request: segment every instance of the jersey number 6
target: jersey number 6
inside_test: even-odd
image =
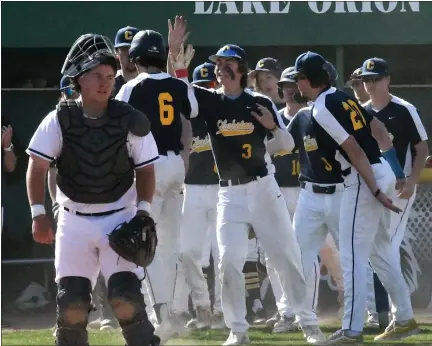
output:
[[[343,107],[346,111],[350,111],[350,116],[353,126],[354,131],[358,130],[362,128],[363,128],[366,123],[365,119],[362,113],[355,102],[353,100],[349,100],[346,102],[342,102]]]
[[[170,93],[166,92],[164,92],[159,94],[158,98],[159,106],[160,119],[161,123],[163,126],[167,126],[171,125],[174,120],[174,109],[172,105],[173,99]]]

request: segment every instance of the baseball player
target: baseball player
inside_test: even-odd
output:
[[[400,337],[406,336],[417,331],[417,325],[414,319],[408,290],[404,282],[398,261],[393,255],[390,236],[387,231],[390,223],[390,212],[402,212],[387,195],[392,196],[396,182],[395,176],[389,164],[382,156],[377,142],[373,137],[388,136],[384,126],[367,112],[355,101],[343,92],[328,86],[328,69],[325,59],[317,53],[307,52],[300,55],[296,60],[293,76],[302,95],[310,98],[313,102],[312,115],[317,124],[327,132],[338,146],[336,157],[345,173],[344,183],[345,188],[342,194],[340,215],[339,236],[340,255],[344,278],[344,314],[342,328],[329,337],[329,343],[362,342],[362,333],[366,300],[366,269],[369,257],[375,271],[378,275],[397,306],[395,313],[396,323],[392,326],[401,326]],[[391,144],[383,154],[391,155]],[[377,336],[375,340],[386,340],[384,336]],[[308,265],[303,258],[304,267]]]
[[[245,300],[245,283],[242,271],[247,256],[249,227],[253,228],[268,258],[273,262],[289,300],[293,302],[293,309],[297,310],[298,305],[303,301],[306,290],[306,283],[300,259],[301,255],[291,227],[289,215],[284,198],[274,178],[274,168],[266,148],[266,137],[270,131],[283,149],[292,150],[292,138],[287,131],[282,130],[283,124],[274,105],[268,98],[245,89],[247,82],[247,65],[245,51],[239,46],[227,44],[208,59],[216,64],[216,75],[223,88],[213,91],[193,86],[200,108],[200,113],[206,123],[220,180],[219,198],[217,210],[217,236],[221,259],[219,265],[222,284],[222,304],[226,324],[232,330],[224,345],[234,345],[248,343]],[[187,67],[193,54],[190,46],[184,54],[180,53],[173,61],[177,77],[187,79]]]
[[[185,163],[181,155],[184,149],[182,138],[183,133],[186,128],[182,119],[196,116],[198,107],[194,94],[183,81],[178,80],[163,72],[167,62],[165,45],[165,41],[160,33],[150,30],[137,32],[132,41],[129,54],[139,73],[137,77],[125,84],[117,95],[115,99],[125,101],[148,116],[151,124],[151,130],[157,144],[160,160],[155,166],[156,176],[156,190],[152,207],[154,217],[158,225],[158,235],[159,241],[156,256],[152,264],[148,267],[146,280],[150,298],[155,310],[159,325],[156,332],[163,342],[169,338],[176,329],[168,319],[174,293],[177,262],[179,254],[179,233],[183,184],[185,176]],[[190,138],[187,142],[190,147]]]
[[[355,70],[354,70],[350,76],[350,79],[347,81],[346,86],[351,88],[353,90],[355,98],[356,98],[358,102],[362,105],[368,101],[369,100],[369,96],[364,87],[364,85],[361,79],[360,75],[362,72],[362,67],[360,67]]]
[[[138,73],[134,63],[130,61],[129,56],[129,49],[134,36],[139,30],[135,27],[127,26],[127,27],[119,29],[116,35],[115,40],[115,48],[120,68],[117,73],[115,79],[115,86],[113,92],[114,97],[120,90],[123,85],[136,77]]]
[[[60,81],[60,87],[59,89],[61,93],[61,98],[65,100],[73,99],[77,99],[79,96],[77,92],[72,88],[70,80],[67,76],[63,76]]]
[[[280,89],[277,84],[281,75],[282,69],[280,64],[278,60],[273,58],[268,57],[259,60],[256,65],[255,70],[250,71],[248,74],[249,79],[253,80],[254,84],[254,90],[270,98],[273,102],[278,110],[285,106],[284,97]]]
[[[400,173],[400,178],[407,177],[403,190],[394,199],[394,204],[404,211],[400,215],[392,215],[390,230],[395,258],[400,259],[400,247],[403,240],[408,219],[415,198],[416,186],[428,154],[427,135],[416,108],[408,102],[389,93],[390,74],[387,62],[379,58],[372,58],[365,61],[360,75],[366,91],[370,95],[370,99],[363,107],[384,124],[391,135],[396,155],[391,158],[397,158],[404,171]],[[390,159],[389,162],[392,167],[398,164]]]
[[[149,218],[155,182],[153,164],[158,158],[157,146],[150,131],[150,124],[145,116],[128,105],[110,98],[114,82],[116,63],[114,47],[107,37],[95,34],[87,34],[78,38],[69,51],[62,69],[62,74],[70,77],[75,89],[80,95],[79,99],[60,102],[56,109],[46,116],[31,139],[27,151],[30,156],[27,178],[27,188],[33,221],[32,229],[35,241],[42,244],[50,244],[54,241],[51,223],[46,214],[44,204],[45,176],[51,161],[57,160],[57,184],[56,199],[60,207],[55,243],[55,255],[56,281],[58,285],[56,345],[88,345],[88,337],[86,328],[91,307],[91,293],[100,270],[107,282],[108,298],[121,327],[126,343],[131,346],[147,344],[154,345],[158,341],[154,334],[154,328],[148,320],[142,295],[140,291],[142,272],[135,264],[119,257],[109,244],[107,233],[125,221]]]
[[[201,265],[204,249],[209,247],[215,250],[211,245],[213,237],[213,233],[216,234],[216,216],[217,196],[219,187],[217,171],[212,152],[210,140],[205,123],[201,116],[191,120],[193,134],[189,162],[189,168],[185,180],[184,198],[180,233],[181,245],[181,262],[191,294],[192,300],[196,314],[195,328],[200,329],[208,327],[212,324],[210,302],[208,289]],[[214,71],[215,65],[210,63],[206,63],[195,67],[192,84],[214,90],[217,85],[216,76]],[[213,322],[215,328],[223,323],[222,310],[217,305],[213,312]],[[215,267],[215,286],[215,290],[220,294],[219,270]],[[212,251],[213,259],[219,261],[218,251]]]

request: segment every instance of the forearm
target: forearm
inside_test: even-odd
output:
[[[413,166],[409,179],[415,184],[417,184],[419,180],[422,171],[425,167],[426,158],[428,157],[429,153],[428,147],[427,146],[425,142],[422,142],[421,145],[417,145],[415,148],[416,154],[413,162]]]
[[[176,78],[175,70],[173,65],[172,62],[171,58],[171,54],[168,54],[167,63],[167,73],[173,77]]]
[[[136,186],[137,192],[138,202],[144,201],[150,204],[152,203],[153,198],[155,191],[155,187],[156,183],[155,180],[155,176],[154,165],[150,165],[136,170]]]
[[[280,151],[286,151],[290,153],[293,149],[295,145],[294,140],[290,132],[277,128],[276,130],[272,132],[272,134],[274,138],[268,142],[267,149],[270,155]]]
[[[355,152],[347,153],[351,162],[353,166],[366,183],[373,195],[378,189],[377,183],[369,161],[362,149]]]
[[[13,172],[15,169],[17,160],[14,152],[12,151],[4,151],[4,165],[7,172]]]
[[[41,167],[35,164],[35,162],[30,158],[26,177],[27,191],[29,203],[31,205],[39,204],[44,206],[45,197],[44,192],[45,194],[45,181],[47,170],[47,168]]]
[[[50,197],[53,202],[56,200],[56,188],[57,188],[56,184],[56,180],[57,168],[53,167],[50,167],[48,170],[48,179],[47,177],[48,185],[48,189]]]

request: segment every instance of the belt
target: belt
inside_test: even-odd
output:
[[[81,216],[91,216],[95,217],[106,216],[111,215],[117,212],[124,210],[126,208],[122,208],[108,211],[95,213],[82,213],[77,211],[73,211],[66,207],[63,207],[64,210],[73,214]]]
[[[159,151],[159,155],[166,156],[168,156],[168,152],[172,152],[176,155],[179,155],[180,154],[180,150],[178,149],[174,149],[176,150],[157,150]]]
[[[245,176],[247,177],[243,177],[226,180],[220,180],[219,185],[220,187],[224,187],[241,185],[249,183],[253,181],[257,181],[259,179],[263,177],[264,176]]]
[[[315,193],[320,194],[331,194],[335,193],[336,189],[336,185],[324,186],[322,186],[310,183],[312,187],[312,191]],[[300,184],[301,188],[305,189],[306,185],[306,183],[304,182],[300,182]]]
[[[342,176],[346,177],[347,176],[351,174],[351,167],[350,167],[346,169],[341,171]]]

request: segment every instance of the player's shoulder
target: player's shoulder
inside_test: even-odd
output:
[[[253,99],[258,103],[262,102],[267,103],[273,103],[270,98],[265,95],[260,93],[256,91],[254,91],[248,88],[246,88],[245,87],[244,92],[248,97]]]
[[[396,109],[405,110],[407,111],[412,115],[417,113],[417,110],[415,106],[409,102],[399,97],[392,95],[391,96],[391,103],[394,104]]]

